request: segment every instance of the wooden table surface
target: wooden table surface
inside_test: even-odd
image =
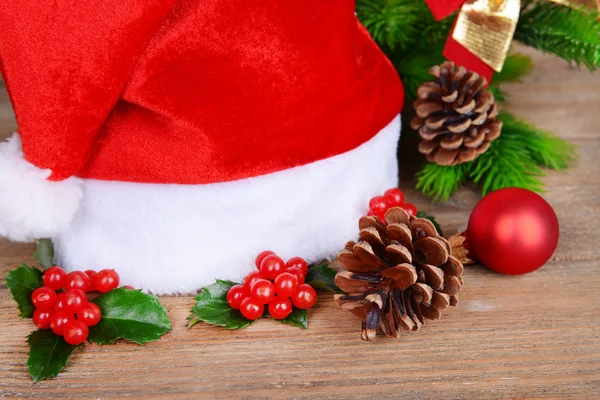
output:
[[[600,398],[600,75],[572,69],[562,61],[531,52],[538,66],[523,85],[505,85],[508,95],[507,109],[579,145],[580,159],[575,167],[564,173],[550,173],[545,180],[549,188],[545,196],[555,209],[561,224],[561,238],[557,251],[549,263],[534,273],[516,277],[502,276],[475,266],[467,268],[460,305],[447,311],[440,320],[428,323],[419,333],[403,335],[398,341],[380,337],[373,343],[360,342],[360,321],[335,305],[331,295],[322,295],[316,307],[309,312],[310,327],[307,331],[266,320],[239,332],[199,325],[190,330],[185,327],[187,312],[194,303],[192,297],[161,298],[175,329],[160,342],[141,346],[123,343],[102,347],[90,344],[74,354],[64,372],[56,378],[33,385],[26,368],[27,348],[24,338],[34,327],[29,320],[20,320],[3,279],[9,270],[25,261],[32,262],[33,245],[0,242],[0,397],[130,397],[243,398],[470,398],[559,397]],[[466,225],[469,213],[479,196],[465,187],[446,204],[433,204],[412,189],[412,182],[402,182],[410,198],[419,208],[435,215],[448,234]],[[5,93],[0,88],[0,137],[6,136],[16,128]]]

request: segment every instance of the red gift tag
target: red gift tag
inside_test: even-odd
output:
[[[460,8],[467,0],[424,0],[430,9],[435,19],[439,21],[447,17]]]

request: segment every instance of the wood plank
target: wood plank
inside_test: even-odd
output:
[[[76,353],[60,377],[33,385],[26,371],[27,348],[23,340],[32,328],[31,322],[19,319],[3,280],[0,285],[0,396],[46,398],[101,397],[164,398],[176,395],[183,398],[262,398],[269,397],[318,398],[465,398],[560,397],[598,398],[600,391],[600,250],[599,246],[600,188],[600,76],[573,70],[561,61],[532,52],[538,67],[523,85],[507,85],[509,110],[578,144],[581,156],[574,168],[565,173],[549,173],[547,198],[554,207],[561,223],[561,242],[551,262],[536,272],[520,277],[499,276],[481,267],[467,267],[461,303],[444,314],[441,320],[428,323],[419,333],[407,334],[397,341],[381,337],[373,344],[359,341],[360,320],[337,308],[330,295],[323,295],[310,314],[310,329],[305,331],[270,321],[260,321],[244,331],[229,331],[202,325],[187,330],[185,318],[194,300],[190,296],[162,298],[175,329],[160,342],[141,346],[124,343],[102,347],[91,345]],[[469,213],[479,196],[465,187],[447,203],[433,203],[412,189],[412,182],[402,182],[407,194],[420,208],[434,214],[449,234],[466,225]],[[0,278],[21,262],[32,262],[33,245],[0,241]],[[8,113],[0,114],[0,136],[7,136],[17,126]],[[7,108],[6,95],[0,95],[0,106]]]

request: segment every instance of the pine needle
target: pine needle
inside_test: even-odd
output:
[[[356,7],[357,16],[370,33],[373,38],[385,51],[398,49],[407,50],[413,50],[419,48],[424,52],[431,52],[429,45],[445,42],[452,26],[454,18],[450,17],[440,22],[436,21],[425,2],[420,0],[356,0]]]
[[[532,160],[538,165],[555,170],[563,170],[569,167],[577,157],[576,147],[572,144],[550,133],[540,129],[524,121],[518,119],[511,115],[504,113],[499,116],[504,125],[503,132],[517,137],[528,151]]]
[[[529,152],[522,146],[522,142],[518,135],[511,134],[510,130],[503,130],[502,135],[492,143],[488,151],[483,154],[473,161],[469,176],[481,189],[483,196],[495,190],[508,187],[519,187],[538,192],[543,192],[543,184],[538,178],[544,175],[541,170],[532,159]]]
[[[543,0],[529,0],[523,2],[521,15],[515,33],[514,39],[527,45],[558,56],[569,62],[573,62],[579,65],[584,64],[591,72],[600,66],[600,25],[598,21],[600,13],[583,8],[572,8]]]
[[[462,164],[455,166],[441,166],[435,163],[427,163],[421,171],[416,176],[417,182],[415,187],[426,195],[431,197],[435,200],[440,200],[447,201],[452,194],[463,184],[465,183],[468,177],[469,164]]]
[[[418,34],[417,25],[419,18],[416,14],[418,8],[415,1],[401,0],[357,0],[356,5],[357,16],[370,33],[373,38],[379,45],[394,50],[399,44],[413,41]]]

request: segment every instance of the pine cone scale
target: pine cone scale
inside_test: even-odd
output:
[[[411,122],[411,127],[418,132],[422,140],[419,146],[419,151],[427,156],[427,160],[446,166],[472,161],[489,149],[490,143],[500,135],[502,124],[496,118],[499,112],[499,105],[495,101],[493,94],[486,88],[487,83],[486,79],[471,71],[467,71],[462,67],[457,68],[452,62],[446,62],[439,66],[435,66],[430,69],[430,74],[437,79],[433,82],[427,82],[420,86],[417,92],[418,98],[414,103],[416,115]]]
[[[338,258],[343,269],[336,274],[335,282],[347,295],[335,295],[335,301],[343,308],[363,318],[361,337],[365,340],[374,340],[378,325],[387,336],[397,337],[401,330],[419,330],[426,319],[436,319],[440,317],[441,311],[457,301],[456,295],[462,286],[461,282],[462,266],[458,260],[450,255],[451,249],[450,244],[440,236],[431,221],[426,219],[411,217],[402,208],[392,208],[385,214],[386,226],[375,217],[362,217],[359,223],[360,233],[358,242],[349,242]]]

